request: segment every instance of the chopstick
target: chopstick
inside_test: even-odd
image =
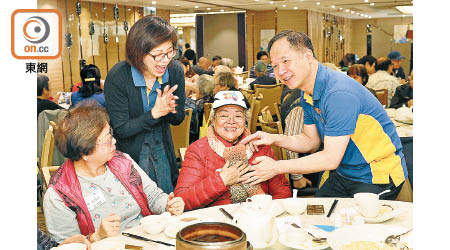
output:
[[[130,237],[136,239],[146,241],[148,241],[164,245],[168,246],[172,246],[175,247],[175,245],[168,243],[160,241],[154,240],[149,239],[141,236],[129,233],[123,232],[122,231],[122,235]]]
[[[338,202],[338,201],[339,200],[335,199],[327,215],[327,217],[330,217],[336,206]]]
[[[233,216],[224,209],[223,208],[219,208],[220,211],[227,217],[232,220],[233,220]]]

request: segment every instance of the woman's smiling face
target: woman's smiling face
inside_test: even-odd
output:
[[[169,40],[154,48],[147,54],[143,58],[143,62],[146,68],[146,72],[144,73],[150,74],[155,77],[161,77],[166,70],[168,65],[173,57],[174,53],[173,43]],[[161,57],[159,56],[162,55],[162,61],[156,61],[155,58]]]
[[[217,109],[215,112],[215,117],[213,123],[215,132],[222,138],[227,141],[232,143],[241,136],[244,131],[245,127],[245,109],[241,107],[234,105],[227,105]]]

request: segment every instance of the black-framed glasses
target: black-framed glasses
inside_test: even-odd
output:
[[[148,54],[157,62],[163,61],[165,57],[166,58],[169,60],[170,60],[176,55],[177,51],[177,49],[173,48],[172,50],[166,53],[161,53],[157,55],[154,55],[149,52]]]
[[[109,130],[109,135],[107,140],[105,142],[101,143],[97,143],[96,145],[106,145],[104,144],[111,146],[112,146],[113,142],[113,130],[111,126]]]

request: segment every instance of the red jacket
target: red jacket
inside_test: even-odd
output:
[[[216,169],[224,167],[225,160],[213,151],[209,145],[206,136],[189,145],[180,172],[178,181],[174,192],[176,197],[182,197],[185,203],[185,211],[205,207],[222,205],[231,203],[231,198],[229,188],[225,185]],[[263,191],[272,195],[273,199],[287,198],[292,196],[289,184],[284,175],[278,175],[267,181],[260,183]],[[254,159],[259,156],[267,156],[275,159],[273,152],[270,146],[260,146],[259,151],[255,153],[249,161],[250,165]],[[231,144],[219,138],[226,146],[231,146]]]
[[[71,160],[67,160],[57,171],[51,178],[49,187],[52,187],[64,202],[66,206],[76,213],[76,216],[80,230],[83,235],[87,235],[96,232],[92,220],[92,218],[82,195],[81,187]],[[151,213],[148,207],[148,200],[146,195],[143,190],[142,181],[140,176],[136,169],[132,165],[131,160],[126,158],[122,153],[117,153],[111,160],[107,162],[109,169],[119,180],[130,193],[137,202],[141,209],[141,212],[144,217],[152,214]]]

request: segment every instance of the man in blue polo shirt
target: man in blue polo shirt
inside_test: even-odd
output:
[[[315,196],[350,197],[359,192],[367,192],[378,193],[388,189],[392,191],[383,195],[380,199],[395,199],[408,175],[404,156],[402,152],[402,146],[394,125],[379,102],[367,89],[351,78],[343,74],[331,70],[319,63],[315,56],[311,41],[304,33],[292,31],[283,31],[272,38],[269,44],[269,50],[275,75],[279,79],[291,89],[297,88],[301,90],[301,103],[304,110],[304,128],[302,134],[291,136],[269,134],[260,131],[244,139],[241,143],[245,144],[249,143],[254,151],[258,145],[273,145],[282,147],[296,152],[313,154],[297,159],[276,161],[267,157],[259,157],[254,160],[249,172],[243,178],[247,178],[246,183],[257,184],[281,173],[294,173],[305,174],[335,169]],[[322,151],[316,152],[322,142],[324,146]]]

